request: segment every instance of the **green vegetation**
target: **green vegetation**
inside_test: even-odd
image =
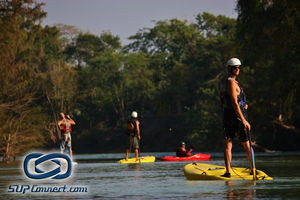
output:
[[[104,32],[99,36],[89,33],[82,32],[75,27],[63,25],[41,27],[42,20],[47,14],[42,10],[42,5],[32,0],[18,1],[8,0],[0,2],[0,152],[5,162],[31,148],[58,148],[59,133],[57,126],[58,114],[62,111],[71,114],[77,124],[73,132],[73,145],[75,153],[110,152],[122,152],[125,148],[125,123],[131,111],[135,110],[139,113],[142,129],[142,151],[173,151],[181,140],[193,143],[198,151],[221,151],[223,147],[222,126],[222,109],[220,104],[218,88],[220,78],[225,75],[225,62],[232,57],[242,58],[243,68],[239,79],[248,95],[249,115],[256,141],[256,147],[266,148],[274,150],[299,150],[300,143],[299,122],[300,75],[299,56],[300,35],[299,24],[300,17],[298,1],[237,1],[238,20],[206,13],[198,14],[195,23],[174,19],[163,21],[157,21],[153,28],[145,28],[130,37],[131,43],[123,47],[120,39],[109,32]]]

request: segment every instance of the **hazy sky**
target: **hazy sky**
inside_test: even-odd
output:
[[[103,31],[111,31],[113,35],[118,35],[121,39],[123,43],[128,43],[128,37],[137,33],[139,29],[147,27],[152,27],[156,24],[152,20],[164,20],[174,18],[182,20],[194,21],[197,14],[204,12],[208,12],[217,15],[221,14],[229,17],[236,18],[238,14],[235,12],[236,0],[36,0],[39,2],[45,2],[46,4],[43,8],[48,14],[46,19],[44,20],[44,24],[51,25],[60,23],[75,26],[85,31],[89,31],[98,35]]]

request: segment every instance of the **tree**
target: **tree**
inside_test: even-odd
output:
[[[300,136],[299,134],[299,107],[297,103],[299,100],[299,81],[298,77],[300,72],[299,67],[299,47],[300,43],[299,36],[299,22],[300,18],[299,9],[299,1],[294,0],[290,1],[285,0],[281,1],[273,0],[268,1],[239,1],[237,6],[238,16],[237,36],[241,46],[244,63],[250,67],[253,77],[249,81],[249,89],[252,95],[251,109],[256,116],[255,124],[257,124],[257,129],[261,131],[258,136],[261,142],[272,148],[276,148],[277,143],[288,137],[283,137],[279,130],[290,133],[292,129],[295,133],[292,140],[297,141]],[[292,144],[287,148],[297,148],[298,144]],[[273,133],[271,137],[269,133]]]
[[[154,105],[156,112],[174,119],[173,123],[176,123],[176,138],[195,140],[197,138],[201,144],[208,143],[221,132],[221,120],[218,93],[218,81],[225,70],[224,64],[229,58],[234,56],[237,49],[235,38],[235,20],[222,16],[214,16],[208,13],[204,13],[197,16],[197,23],[187,24],[187,22],[174,19],[167,21],[161,21],[157,22],[155,27],[142,29],[135,35],[129,38],[134,41],[125,47],[125,52],[142,52],[150,55],[150,67],[154,72],[154,83],[156,87],[154,99]],[[160,126],[157,131],[161,134],[166,127]],[[181,137],[180,133],[184,133],[185,137]]]
[[[95,35],[88,33],[83,33],[79,34],[79,36],[75,38],[73,42],[66,47],[65,52],[68,61],[71,61],[71,63],[75,63],[77,66],[79,68],[86,65],[86,64],[89,60],[98,56],[102,53],[107,50],[116,50],[121,48],[120,37],[111,35],[111,33],[107,32],[103,32],[99,37]]]
[[[43,120],[44,115],[39,112],[40,108],[34,105],[38,88],[35,81],[37,66],[34,61],[38,58],[34,54],[35,50],[34,46],[35,36],[39,33],[41,20],[46,15],[41,9],[42,4],[38,4],[31,0],[17,1],[7,1],[0,1],[0,66],[1,86],[0,90],[1,126],[1,145],[0,149],[5,161],[9,161],[11,156],[14,156],[23,151],[27,148],[43,144],[43,137],[40,131],[45,124]],[[31,120],[31,117],[39,115],[39,119]],[[33,140],[37,142],[28,145],[28,142]]]

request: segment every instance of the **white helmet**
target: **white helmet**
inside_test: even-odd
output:
[[[240,67],[241,63],[240,60],[236,58],[232,58],[228,60],[227,65],[228,66],[235,66],[239,65]]]
[[[131,113],[131,117],[136,118],[138,117],[138,113],[135,111],[134,111]]]

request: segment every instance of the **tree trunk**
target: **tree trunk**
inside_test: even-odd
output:
[[[10,152],[11,154],[10,150],[10,146],[11,134],[9,133],[7,142],[5,152],[3,158],[5,163],[6,161],[6,163],[9,162],[10,158]]]
[[[51,101],[47,92],[46,91],[46,96],[49,103],[51,107],[52,112],[55,124],[56,130],[59,140],[61,139],[60,131],[58,126],[57,123],[57,119],[53,105]]]

